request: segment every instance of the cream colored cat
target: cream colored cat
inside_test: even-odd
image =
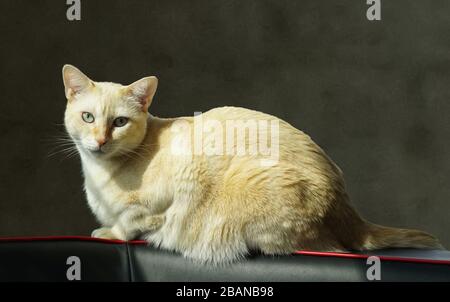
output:
[[[267,254],[288,254],[300,249],[327,251],[364,250],[393,247],[442,248],[437,240],[425,232],[379,226],[363,220],[349,203],[342,172],[324,152],[307,135],[276,117],[247,109],[231,107],[216,108],[200,115],[204,124],[210,121],[223,126],[230,120],[276,121],[278,125],[276,136],[271,136],[270,143],[277,144],[278,155],[274,164],[262,165],[263,154],[220,154],[195,151],[192,142],[195,138],[195,117],[164,119],[149,115],[148,110],[157,87],[157,79],[153,77],[144,78],[128,86],[110,83],[92,81],[75,67],[66,64],[63,69],[65,92],[68,101],[65,116],[65,125],[80,154],[85,182],[85,189],[89,205],[103,227],[94,231],[91,236],[102,238],[115,238],[125,240],[144,238],[156,246],[180,252],[187,257],[208,263],[227,263],[243,257],[252,249]],[[204,130],[202,140],[210,142],[219,138],[216,133]],[[244,145],[249,148],[259,142],[244,138]],[[237,140],[229,148],[237,147]]]

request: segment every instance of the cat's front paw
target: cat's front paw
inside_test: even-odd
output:
[[[91,237],[103,239],[119,239],[112,233],[111,228],[106,227],[102,227],[102,228],[95,229],[91,234]]]

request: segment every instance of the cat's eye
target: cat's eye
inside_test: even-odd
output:
[[[84,122],[89,123],[93,123],[95,120],[94,116],[91,113],[87,112],[83,112],[82,114],[82,118]]]
[[[121,127],[125,126],[128,122],[129,119],[125,117],[118,117],[113,121],[113,125],[116,127]]]

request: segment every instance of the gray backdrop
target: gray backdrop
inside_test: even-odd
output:
[[[47,140],[61,131],[65,101],[60,70],[64,63],[75,64],[94,79],[130,83],[145,75],[158,75],[160,86],[150,112],[163,117],[186,115],[224,105],[242,106],[275,114],[308,133],[335,160],[345,173],[349,192],[355,205],[365,217],[375,222],[392,226],[419,228],[435,234],[449,247],[450,173],[450,52],[450,4],[449,0],[409,1],[382,1],[382,22],[369,22],[366,18],[366,0],[325,1],[247,0],[178,0],[150,1],[126,0],[82,1],[82,21],[67,22],[65,0],[1,0],[0,5],[0,91],[1,105],[0,236],[90,234],[96,223],[85,202],[78,158],[48,157],[52,147]]]

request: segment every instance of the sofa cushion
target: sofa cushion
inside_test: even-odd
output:
[[[73,273],[73,266],[78,265],[81,281],[296,281],[368,281],[367,272],[372,265],[367,263],[368,256],[377,256],[379,260],[381,281],[450,281],[450,251],[407,249],[396,249],[376,251],[368,253],[332,253],[308,251],[299,251],[289,256],[266,256],[258,254],[251,255],[246,259],[232,265],[216,266],[203,265],[184,258],[178,254],[157,249],[141,241],[124,242],[117,240],[105,240],[86,237],[36,237],[32,238],[0,238],[0,281],[68,281],[68,274]]]

